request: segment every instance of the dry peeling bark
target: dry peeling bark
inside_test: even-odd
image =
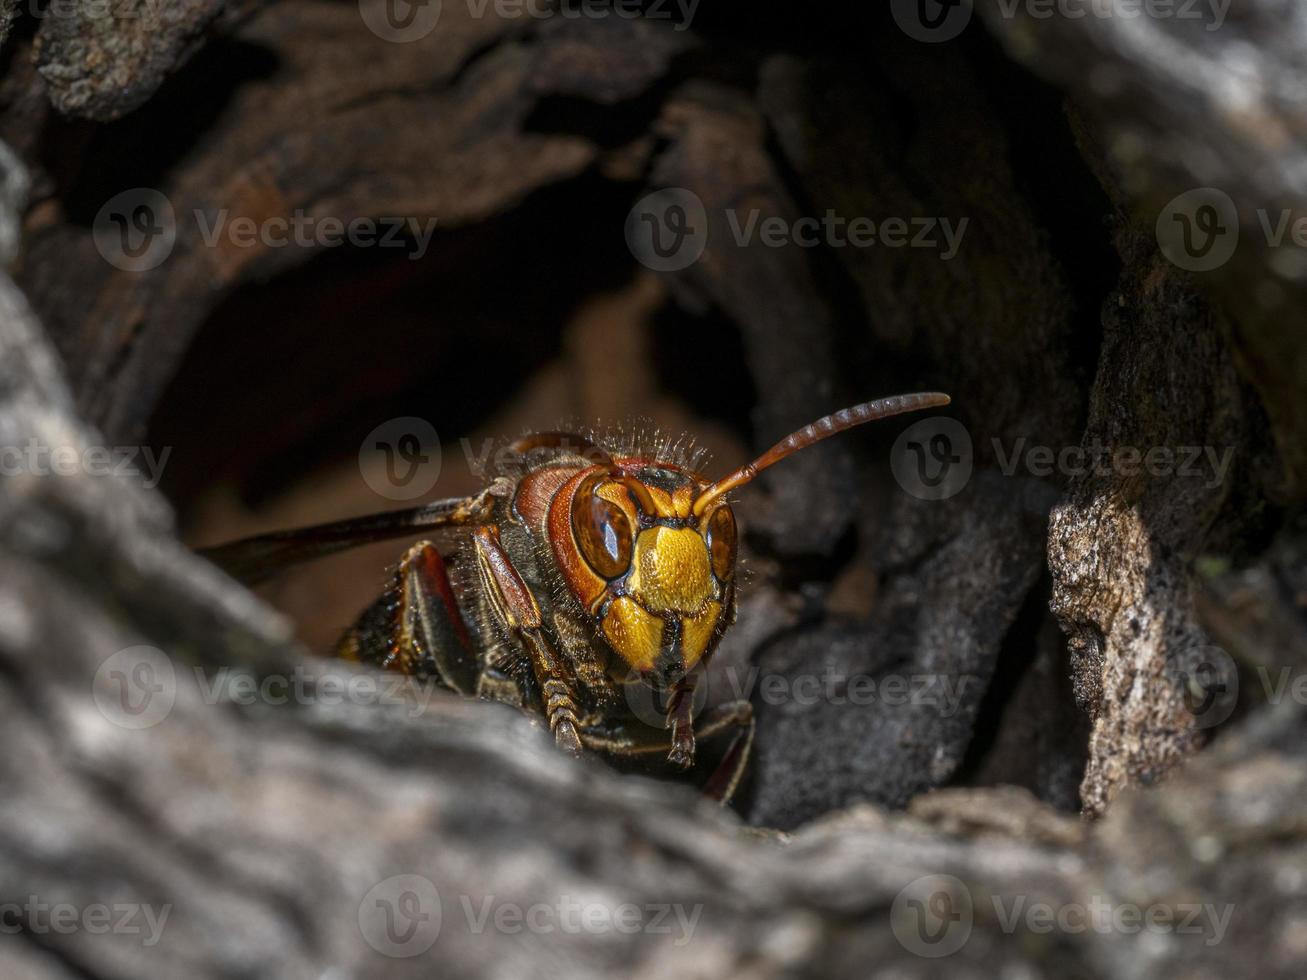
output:
[[[335,704],[327,692],[342,670],[305,657],[278,616],[181,547],[163,498],[109,477],[5,477],[0,496],[0,901],[170,903],[173,915],[157,947],[123,935],[24,933],[0,949],[5,976],[642,975],[996,975],[1156,976],[1301,975],[1307,955],[1304,709],[1284,688],[1306,664],[1307,540],[1298,514],[1307,482],[1301,283],[1291,250],[1260,247],[1254,209],[1301,201],[1301,14],[1268,0],[1230,10],[1230,30],[1205,32],[1179,20],[1005,16],[991,3],[976,7],[1009,54],[1074,94],[1072,110],[1001,59],[976,24],[955,43],[919,45],[877,11],[864,38],[825,48],[651,20],[497,19],[448,2],[430,41],[388,45],[362,28],[355,5],[295,1],[223,14],[206,2],[170,7],[161,32],[82,16],[42,21],[34,39],[11,37],[0,131],[33,174],[14,279],[0,281],[0,445],[134,443],[204,324],[239,290],[309,265],[315,250],[206,247],[193,214],[435,217],[443,230],[493,226],[551,247],[559,218],[538,204],[579,186],[615,233],[570,255],[578,276],[619,238],[627,206],[667,185],[693,190],[710,220],[704,258],[661,279],[678,307],[739,337],[757,445],[867,392],[943,387],[971,438],[970,481],[949,501],[919,500],[895,483],[886,460],[899,430],[829,444],[778,469],[746,493],[755,574],[722,662],[781,678],[946,678],[961,695],[948,706],[761,701],[754,777],[736,815],[709,808],[685,791],[561,758],[538,729],[496,706],[437,699],[399,705]],[[726,212],[933,216],[970,219],[965,245],[949,262],[915,251],[735,247]],[[581,894],[602,905],[660,903],[701,910],[690,943],[647,932],[494,935],[469,929],[464,902],[553,903]],[[1152,227],[1169,198],[1197,183],[1224,187],[1239,203],[1245,242],[1220,271],[1189,276],[1160,255]],[[176,247],[159,269],[134,275],[100,260],[90,228],[111,194],[143,185],[166,193],[178,218]],[[142,643],[164,650],[178,680],[172,713],[144,732],[114,726],[94,698],[97,672],[115,652]],[[438,883],[444,924],[431,953],[405,960],[379,955],[358,920],[376,885],[402,873]],[[1223,935],[1053,929],[1007,921],[1015,903],[1075,907],[1232,907]],[[1231,456],[1229,471],[1037,475],[1008,465],[1026,445],[1116,450],[1195,446]],[[946,960],[918,956],[908,899],[936,875],[955,876],[954,909],[970,908],[970,938]],[[235,669],[255,679],[305,673],[306,704],[252,708],[202,691]],[[1212,726],[1193,707],[1228,650],[1238,702],[1232,719]],[[3,199],[16,212],[29,181],[6,159]],[[18,222],[4,221],[0,249],[14,257]],[[279,451],[248,433],[248,459]]]
[[[1140,232],[1122,231],[1130,272],[1104,310],[1105,335],[1083,448],[1099,454],[1099,468],[1078,478],[1052,514],[1047,555],[1054,582],[1052,609],[1069,636],[1078,701],[1095,723],[1081,798],[1087,813],[1100,814],[1123,786],[1152,782],[1200,744],[1206,733],[1187,686],[1213,644],[1194,616],[1195,562],[1213,542],[1214,528],[1238,486],[1255,480],[1248,448],[1258,441],[1252,403],[1246,401],[1215,312],[1156,251],[1151,239]],[[1150,465],[1145,454],[1161,446]]]
[[[1197,187],[1214,187],[1231,196],[1239,216],[1239,247],[1226,265],[1197,277],[1234,316],[1232,339],[1242,372],[1253,382],[1271,423],[1284,468],[1279,492],[1300,502],[1307,489],[1307,401],[1300,396],[1307,382],[1307,352],[1296,331],[1284,327],[1301,315],[1303,288],[1303,249],[1287,237],[1273,245],[1257,212],[1265,210],[1273,227],[1285,207],[1298,214],[1307,191],[1302,164],[1307,138],[1300,107],[1307,25],[1302,7],[1286,0],[1255,0],[1229,6],[1227,21],[1217,28],[1214,5],[1194,5],[1197,16],[1164,18],[1111,16],[1076,19],[1034,17],[1020,5],[1015,17],[1001,16],[998,2],[977,5],[1013,55],[1076,93],[1099,125],[1101,142],[1118,171],[1116,178],[1150,228],[1173,197]]]
[[[116,119],[145,103],[166,77],[199,48],[205,28],[229,6],[220,0],[177,4],[148,0],[126,0],[110,3],[99,0],[75,0],[48,6],[36,37],[35,57],[52,104],[63,114],[101,121]]]
[[[141,935],[26,932],[0,949],[5,976],[261,975],[489,976],[511,971],[578,976],[865,975],[868,968],[926,976],[932,963],[911,950],[913,921],[895,897],[923,877],[952,875],[966,939],[948,962],[950,976],[989,976],[1005,968],[1109,977],[1233,975],[1254,956],[1264,976],[1298,975],[1307,910],[1302,831],[1307,784],[1302,706],[1284,705],[1253,720],[1160,789],[1128,795],[1092,830],[1015,790],[944,791],[918,800],[903,817],[864,807],[812,824],[790,839],[748,834],[728,815],[664,785],[623,777],[555,753],[544,734],[500,707],[440,697],[425,703],[330,706],[321,686],[330,672],[310,662],[307,705],[253,709],[205,698],[190,670],[229,667],[237,650],[252,678],[292,668],[277,622],[172,541],[155,504],[130,485],[86,477],[6,483],[0,693],[5,700],[0,902],[138,903],[171,909],[157,944],[145,947]],[[463,908],[488,896],[496,903],[555,905],[573,895],[601,903],[674,904],[695,920],[693,935],[542,932],[511,942],[475,930]],[[3,348],[5,421],[20,432],[84,438],[28,313],[6,283]],[[169,651],[177,668],[176,702],[161,724],[137,732],[118,727],[92,701],[97,667],[128,640],[147,640]],[[358,918],[375,886],[401,873],[438,882],[443,919],[430,955],[387,959],[367,943]],[[1024,903],[1187,908],[1198,902],[1223,911],[1200,932],[1110,936],[1088,929],[1053,938],[1019,912]],[[104,527],[126,528],[118,536],[96,539]]]
[[[69,366],[81,410],[114,442],[134,441],[198,326],[235,288],[309,260],[312,250],[205,247],[194,212],[260,218],[303,210],[315,215],[431,215],[452,229],[512,208],[526,193],[596,170],[651,188],[679,185],[696,193],[710,215],[712,245],[694,267],[666,278],[674,293],[737,324],[758,404],[752,422],[759,447],[839,404],[875,391],[937,386],[953,393],[976,445],[975,484],[947,506],[883,489],[871,500],[859,488],[885,481],[884,450],[832,443],[795,459],[749,502],[753,545],[784,564],[811,568],[815,586],[824,590],[840,551],[856,541],[883,596],[874,620],[807,624],[757,661],[763,672],[791,679],[813,669],[808,651],[840,636],[845,655],[822,665],[837,673],[885,679],[946,676],[962,703],[874,713],[825,705],[800,718],[764,717],[751,821],[787,827],[856,798],[901,805],[916,793],[958,777],[1004,643],[1040,579],[1050,486],[997,477],[992,441],[1059,444],[1073,438],[1084,390],[1069,364],[1076,328],[1065,275],[1047,247],[1040,216],[1018,190],[994,104],[979,87],[977,58],[921,57],[905,36],[877,42],[886,78],[914,73],[933,85],[898,84],[868,95],[852,67],[739,51],[740,64],[757,63],[756,92],[715,76],[694,36],[653,22],[493,20],[450,6],[430,44],[382,45],[354,23],[355,10],[288,3],[257,13],[234,35],[240,44],[278,52],[279,62],[249,76],[160,185],[177,216],[177,242],[165,265],[145,273],[123,272],[100,261],[86,223],[57,192],[34,210],[22,277]],[[850,250],[825,269],[804,250],[733,246],[726,212],[753,208],[765,216],[820,212],[940,215],[972,222],[972,239],[951,263],[910,249],[884,261]],[[78,170],[87,175],[134,131],[126,129],[82,150]],[[1074,749],[1046,761],[1057,782],[1083,763]],[[949,148],[956,139],[973,146],[974,165],[960,171]],[[88,276],[82,290],[69,290],[59,268],[70,261]],[[360,75],[337,70],[378,56],[387,54],[379,70]],[[892,107],[903,98],[925,126],[905,127]],[[592,125],[554,128],[566,109]],[[994,366],[1000,360],[1023,384],[1015,387]],[[55,174],[42,173],[37,185],[51,195]],[[121,185],[147,181],[128,170]],[[888,499],[889,520],[874,512]]]
[[[993,17],[992,22],[1015,55],[1084,93],[1099,124],[1085,151],[1117,209],[1115,241],[1125,271],[1103,308],[1103,344],[1082,447],[1125,462],[1077,478],[1052,515],[1048,555],[1054,582],[1053,610],[1070,639],[1078,702],[1094,722],[1082,797],[1086,813],[1100,814],[1121,787],[1154,781],[1204,741],[1212,725],[1196,715],[1191,683],[1207,663],[1227,675],[1233,666],[1195,617],[1196,561],[1209,551],[1224,555],[1233,540],[1257,536],[1266,519],[1264,499],[1294,505],[1302,496],[1304,348],[1285,325],[1302,300],[1292,241],[1275,248],[1255,236],[1257,208],[1273,215],[1303,200],[1288,163],[1305,150],[1283,90],[1300,66],[1283,39],[1301,27],[1295,17],[1281,25],[1273,2],[1241,9],[1228,30],[1212,31],[1178,21],[1169,28],[1151,19],[1091,18],[1069,38],[1067,22]],[[1234,198],[1243,226],[1232,261],[1209,273],[1188,274],[1161,256],[1154,227],[1167,199],[1196,186],[1216,186]],[[1159,474],[1144,477],[1123,453],[1145,454],[1156,446],[1172,452],[1170,465],[1159,457]],[[1254,42],[1265,56],[1252,76],[1236,66],[1231,45]],[[1209,453],[1184,476],[1179,465],[1183,446]],[[1152,61],[1149,44],[1174,45],[1174,57]],[[1193,148],[1194,131],[1203,132],[1205,153]]]
[[[760,97],[801,197],[811,207],[847,214],[927,215],[970,220],[970,237],[948,261],[911,248],[873,255],[868,250],[844,249],[835,252],[854,295],[835,315],[854,318],[865,334],[841,337],[843,351],[870,346],[888,365],[868,361],[864,368],[888,385],[913,370],[912,385],[940,386],[952,393],[972,441],[970,485],[944,503],[893,493],[885,520],[862,518],[871,531],[870,563],[878,578],[879,598],[870,623],[840,624],[768,650],[761,661],[795,677],[827,662],[845,676],[948,677],[961,697],[956,710],[934,703],[861,710],[851,705],[806,712],[789,707],[786,720],[761,732],[760,767],[777,771],[761,793],[780,798],[754,816],[764,821],[805,816],[860,798],[901,805],[916,794],[957,777],[971,743],[981,705],[1008,636],[1041,573],[1044,522],[1055,489],[1021,475],[1002,475],[995,446],[1063,443],[1074,435],[1082,392],[1068,361],[1076,324],[1067,282],[1030,201],[1019,192],[1004,134],[992,124],[997,109],[978,81],[976,63],[953,53],[909,50],[889,40],[872,45],[886,87],[867,91],[849,68],[775,56],[763,67]],[[1055,770],[1077,770],[1082,760],[1075,750],[1046,761]],[[906,127],[890,106],[906,100],[916,125]],[[957,168],[954,147],[967,145],[971,163]],[[1073,807],[1073,798],[1044,785],[1050,797]]]
[[[310,219],[407,216],[451,229],[509,208],[534,189],[572,177],[594,163],[601,147],[574,135],[532,132],[528,118],[541,101],[599,79],[607,102],[633,97],[644,90],[686,42],[682,35],[654,31],[641,22],[581,21],[577,31],[563,32],[556,21],[474,19],[464,6],[449,4],[434,44],[395,45],[362,30],[355,6],[304,2],[277,5],[261,12],[195,71],[215,71],[219,58],[241,83],[180,164],[153,185],[154,161],[115,161],[122,139],[134,139],[132,119],[102,146],[93,143],[79,162],[86,180],[103,166],[122,182],[113,190],[150,186],[168,197],[178,236],[165,266],[142,274],[113,268],[96,254],[88,215],[41,212],[24,266],[26,287],[43,298],[43,315],[71,369],[81,408],[110,438],[139,439],[152,406],[205,315],[242,282],[276,274],[312,258],[312,248],[239,247],[223,237],[217,247],[206,247],[203,232],[219,221],[303,214]],[[90,276],[77,291],[68,290],[56,271],[71,262]],[[149,107],[134,118],[143,137],[165,122],[166,112],[152,119]]]
[[[1233,975],[1254,956],[1263,976],[1297,976],[1307,927],[1307,875],[1303,875],[1304,711],[1289,703],[1259,715],[1158,790],[1129,793],[1098,826],[1087,828],[1016,790],[945,791],[920,799],[901,817],[864,806],[810,825],[791,838],[760,837],[688,793],[563,758],[540,731],[500,707],[440,697],[425,703],[330,706],[322,661],[308,662],[307,704],[254,709],[206,697],[191,668],[215,671],[243,650],[243,667],[256,679],[294,667],[278,623],[172,540],[155,500],[108,477],[6,482],[0,644],[4,735],[0,902],[138,903],[171,910],[155,945],[137,935],[27,931],[0,949],[5,976],[263,975],[490,976],[509,970],[541,975],[864,976],[868,968],[926,976],[932,963],[912,951],[914,921],[896,897],[923,877],[951,875],[966,940],[947,962],[951,976],[988,976],[1006,968],[1109,977]],[[677,905],[696,923],[688,943],[657,933],[539,932],[510,943],[477,930],[463,910],[490,895],[494,903],[555,905],[577,895],[590,902]],[[27,309],[5,283],[3,419],[17,433],[87,440]],[[92,699],[98,666],[128,640],[147,640],[170,652],[176,668],[175,704],[160,724],[135,732],[114,724]],[[375,886],[401,873],[439,882],[441,933],[430,955],[390,959],[369,946],[358,918]],[[1119,935],[1086,929],[1052,938],[1019,911],[1027,903],[1188,908],[1208,904],[1219,912],[1194,933]]]
[[[3,45],[8,36],[17,17],[19,6],[17,0],[5,0],[0,5],[0,45]]]

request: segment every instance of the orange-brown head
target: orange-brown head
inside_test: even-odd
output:
[[[646,458],[620,457],[577,473],[557,491],[550,505],[549,536],[555,560],[569,589],[589,613],[606,642],[626,666],[658,686],[668,686],[681,678],[711,653],[729,621],[736,562],[736,526],[730,505],[720,499],[711,509],[695,514],[694,505],[708,485],[700,478],[674,465]]]
[[[822,418],[783,439],[758,458],[713,483],[675,465],[647,457],[612,457],[599,446],[587,445],[585,455],[594,464],[569,475],[561,474],[547,505],[546,532],[556,564],[569,591],[587,613],[620,662],[657,686],[670,686],[710,656],[733,616],[737,542],[736,521],[725,495],[784,458],[830,436],[869,421],[949,403],[948,395],[922,392],[863,403]],[[560,433],[543,433],[517,442],[518,451],[558,443],[567,437]]]

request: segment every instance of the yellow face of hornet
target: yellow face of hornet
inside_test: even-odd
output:
[[[692,506],[703,485],[679,470],[662,464],[622,459],[621,474],[595,473],[580,479],[572,489],[567,535],[562,543],[554,536],[556,558],[572,593],[587,607],[605,640],[625,665],[657,685],[670,685],[692,670],[715,646],[729,621],[736,553],[736,528],[731,508],[723,502],[697,517]]]
[[[947,405],[950,397],[937,391],[889,397],[849,407],[793,432],[752,461],[711,484],[679,467],[645,457],[615,457],[587,440],[588,447],[601,461],[579,472],[559,471],[537,478],[549,501],[543,529],[566,587],[586,611],[620,662],[611,666],[631,668],[658,687],[674,685],[710,654],[734,615],[734,582],[737,534],[734,517],[724,495],[754,479],[762,471],[798,451],[854,426],[923,408]],[[519,450],[557,444],[558,432],[517,443]],[[546,496],[534,490],[525,494],[526,512],[538,514]],[[517,509],[524,513],[521,489]]]

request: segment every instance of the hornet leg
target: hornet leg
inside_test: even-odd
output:
[[[567,680],[566,668],[544,634],[539,606],[500,544],[498,528],[486,524],[473,532],[479,571],[484,589],[497,616],[506,629],[518,636],[525,647],[540,691],[549,725],[559,747],[572,754],[579,754],[582,746],[578,731],[578,708]]]
[[[476,693],[477,664],[472,640],[456,600],[442,556],[430,541],[422,541],[409,548],[400,560],[383,595],[366,610],[338,642],[336,654],[345,659],[368,663],[374,666],[424,678],[433,677],[453,691],[467,695]]]

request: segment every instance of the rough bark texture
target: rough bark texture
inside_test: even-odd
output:
[[[1307,352],[1287,324],[1302,317],[1304,250],[1289,237],[1273,245],[1257,212],[1266,211],[1274,228],[1281,208],[1299,209],[1307,189],[1301,164],[1307,141],[1297,88],[1303,75],[1307,23],[1301,6],[1281,0],[1256,0],[1232,6],[1218,27],[1213,7],[1187,18],[1127,17],[1045,18],[1000,16],[997,2],[979,6],[1013,55],[1075,92],[1100,125],[1098,138],[1118,172],[1116,179],[1151,227],[1170,198],[1197,187],[1216,187],[1231,197],[1238,214],[1238,248],[1229,262],[1201,279],[1234,315],[1233,346],[1245,374],[1254,384],[1271,423],[1285,472],[1283,492],[1299,501],[1307,491],[1307,401],[1300,396],[1307,381]]]
[[[1084,444],[1115,454],[1144,447],[1215,447],[1228,466],[1228,476],[1220,479],[1210,457],[1191,473],[1146,478],[1124,463],[1078,479],[1053,511],[1047,554],[1054,581],[1052,609],[1068,634],[1078,701],[1094,722],[1082,795],[1086,811],[1099,814],[1119,788],[1140,781],[1148,783],[1191,752],[1204,733],[1195,721],[1183,679],[1196,671],[1211,641],[1195,620],[1192,568],[1213,534],[1213,527],[1237,485],[1252,478],[1247,448],[1256,442],[1242,390],[1217,322],[1219,316],[1186,285],[1140,233],[1132,241],[1144,254],[1128,264],[1132,271],[1104,310],[1105,336]]]
[[[53,107],[68,115],[101,121],[113,120],[142,105],[154,92],[168,74],[185,61],[198,46],[203,31],[227,6],[218,0],[177,4],[146,0],[126,0],[112,4],[95,0],[78,0],[48,7],[35,43],[36,60]]]
[[[551,321],[632,278],[622,224],[635,201],[668,187],[693,193],[708,225],[702,259],[636,287],[654,339],[642,349],[591,331],[570,389],[648,362],[694,405],[763,448],[795,426],[867,394],[931,387],[951,392],[955,464],[968,474],[945,500],[913,490],[905,424],[833,442],[778,467],[741,495],[751,578],[710,684],[714,697],[751,696],[759,721],[753,776],[734,812],[712,809],[687,790],[560,757],[537,726],[499,707],[406,691],[397,705],[337,696],[354,675],[295,645],[289,622],[185,549],[164,496],[117,477],[5,471],[0,497],[0,916],[4,976],[867,976],[1237,976],[1301,976],[1307,961],[1307,696],[1298,682],[1307,668],[1307,343],[1302,250],[1261,230],[1304,199],[1307,17],[1294,3],[1248,0],[1215,30],[1179,17],[1045,16],[987,1],[960,37],[930,45],[899,29],[905,12],[813,13],[809,39],[789,36],[775,8],[733,7],[682,27],[657,18],[505,17],[446,2],[429,37],[391,44],[367,28],[370,6],[291,1],[236,9],[199,1],[106,18],[89,2],[4,35],[0,160],[0,284],[0,449],[136,444],[164,432],[188,442],[183,517],[208,481],[230,480],[254,498],[340,450],[326,434],[451,390],[449,427],[490,417],[556,353]],[[300,213],[319,220],[399,215],[439,223],[429,260],[400,267],[365,256],[204,240],[212,222]],[[930,216],[970,222],[956,256],[917,248],[773,247],[734,240],[753,209],[760,216]],[[698,916],[687,942],[657,931],[477,928],[467,915],[489,906],[654,904]],[[1210,273],[1179,269],[1159,215],[1193,186],[1220,188],[1236,205],[1240,246]],[[143,187],[167,198],[176,242],[158,267],[134,273],[103,259],[95,235],[107,200]],[[139,903],[172,909],[157,945],[123,932],[50,932],[6,903]],[[1230,910],[1221,930],[1042,927],[1022,910],[1036,906]],[[377,909],[407,907],[409,891],[440,935],[422,956],[387,957]],[[139,730],[113,708],[114,675],[158,681],[167,716]],[[1032,447],[1139,454],[1135,465],[1078,472],[1033,466]],[[248,703],[232,687],[303,676],[294,704]],[[815,700],[767,698],[760,677],[792,692],[814,676],[831,687]],[[921,678],[933,698],[887,700],[893,685]],[[439,901],[395,882],[400,874],[434,882]],[[847,695],[868,678],[880,694],[868,704]],[[942,960],[921,928],[959,946]]]

